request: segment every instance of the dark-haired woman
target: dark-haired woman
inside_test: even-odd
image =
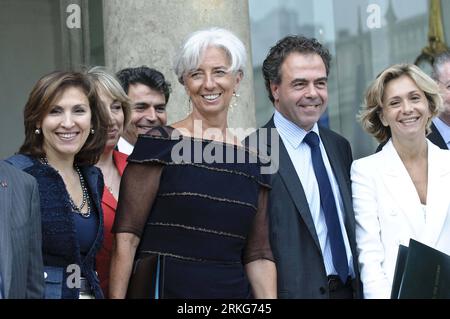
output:
[[[8,162],[35,177],[38,182],[41,201],[42,229],[42,246],[44,266],[45,290],[45,298],[60,299],[104,298],[95,269],[95,257],[103,238],[103,223],[101,201],[103,190],[103,178],[99,169],[93,166],[97,161],[104,148],[107,136],[106,131],[109,119],[99,104],[99,100],[92,84],[84,74],[72,72],[54,72],[41,78],[33,88],[24,110],[25,140],[18,154],[8,158]]]

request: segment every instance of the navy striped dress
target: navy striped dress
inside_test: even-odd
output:
[[[141,238],[136,255],[127,295],[132,298],[251,298],[251,289],[243,265],[258,259],[273,259],[268,236],[268,221],[266,209],[267,193],[269,189],[269,176],[261,174],[262,162],[260,158],[243,147],[222,143],[174,135],[177,131],[170,127],[158,127],[149,134],[140,136],[133,152],[128,159],[129,163],[123,175],[117,214],[113,232],[132,232]]]

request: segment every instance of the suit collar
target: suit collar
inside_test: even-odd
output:
[[[297,174],[287,151],[280,137],[279,140],[279,168],[278,172],[280,176],[283,180],[289,193],[291,198],[295,205],[299,213],[311,235],[319,251],[321,251],[319,240],[316,231],[315,227],[307,200],[305,194],[303,187]],[[274,160],[272,157],[272,161]]]
[[[90,190],[92,197],[92,201],[96,207],[98,213],[102,212],[101,206],[99,206],[102,196],[102,194],[98,192],[104,190],[99,188],[99,178],[101,178],[102,178],[100,171],[100,169],[94,166],[82,166],[84,167],[80,167],[80,168],[85,179],[88,185],[88,189]],[[101,180],[101,186],[104,186],[103,181],[102,179]]]
[[[383,161],[389,162],[389,165],[382,165],[384,171],[394,176],[403,176],[407,171],[394,146],[391,138],[379,153],[382,154]],[[428,172],[430,175],[430,170],[433,174],[442,175],[446,175],[450,174],[450,166],[446,163],[442,163],[442,150],[431,141],[427,140],[428,154]]]
[[[113,155],[114,163],[120,175],[121,176],[122,176],[126,166],[127,162],[126,163],[127,155],[117,151],[113,151]],[[110,207],[115,211],[117,207],[117,201],[107,188],[105,184],[102,200],[102,202]]]
[[[381,174],[384,186],[386,190],[390,195],[393,203],[395,203],[395,207],[388,213],[393,215],[400,213],[404,215],[404,219],[408,222],[410,228],[416,239],[423,226],[423,212],[418,194],[410,177],[391,140],[389,140],[380,152],[381,158],[381,162],[380,162],[382,169],[385,173]]]
[[[312,237],[319,251],[321,251],[320,245],[306,197],[302,185],[293,165],[289,155],[281,139],[277,132],[277,142],[279,145],[279,153],[278,157],[274,156],[277,154],[271,154],[271,161],[275,161],[278,166],[278,173],[280,177],[284,182],[286,187],[293,202]],[[272,147],[271,131],[274,130],[278,132],[275,125],[273,116],[262,128],[266,130],[267,133],[265,142],[268,146],[270,150]]]
[[[429,141],[428,144],[428,177],[427,200],[427,221],[426,219],[427,226],[422,236],[423,242],[434,247],[438,240],[447,216],[450,205],[450,200],[448,194],[448,189],[442,185],[449,185],[450,177],[450,168],[449,164],[450,156],[442,156],[448,154],[448,151],[443,151]]]
[[[283,141],[288,142],[294,149],[298,148],[309,131],[307,131],[297,125],[291,121],[287,119],[279,112],[275,110],[274,116],[273,117],[273,121],[280,135],[283,139]],[[314,131],[315,133],[319,135],[319,130],[316,122],[310,131]]]
[[[108,206],[115,211],[117,207],[117,201],[111,193],[107,188],[105,185],[102,199],[102,203]]]
[[[381,174],[384,186],[391,196],[398,209],[405,217],[413,231],[414,237],[423,243],[434,246],[437,241],[440,234],[447,215],[450,203],[448,195],[448,190],[441,185],[448,185],[450,180],[450,168],[448,165],[448,155],[443,159],[442,152],[447,152],[441,150],[431,142],[427,140],[428,148],[428,179],[427,194],[426,217],[426,227],[423,227],[423,211],[417,191],[410,177],[391,140],[389,140],[380,153],[381,157],[380,160],[385,174]]]
[[[432,133],[428,136],[430,140],[440,147],[443,148],[448,149],[448,144],[447,144],[450,140],[450,127],[438,117],[437,117],[433,119],[433,120],[431,128]],[[435,141],[432,140],[434,139]]]
[[[382,168],[389,176],[398,177],[402,177],[407,176],[410,181],[409,175],[393,144],[392,139],[389,139],[385,145],[380,152],[382,156]]]
[[[304,190],[295,170],[288,153],[280,137],[278,135],[279,151],[279,159],[274,159],[272,153],[272,161],[276,160],[279,161],[279,174],[284,181],[292,200],[306,225],[319,250],[320,246],[315,227]],[[327,130],[319,127],[316,125],[315,126],[326,151],[334,174],[340,190],[344,206],[344,213],[346,229],[349,239],[354,238],[354,224],[353,211],[350,192],[349,191],[350,187],[346,186],[348,178],[344,177],[345,170],[342,166],[342,159],[340,158],[339,151],[334,139],[330,137]],[[268,146],[271,147],[270,130],[275,128],[274,116],[263,127],[268,133],[266,140]],[[350,239],[350,243],[353,252],[355,251],[354,242]]]
[[[270,131],[271,129],[275,129],[275,125],[273,115],[271,118],[262,128],[263,129],[267,132],[267,135],[264,137],[266,138],[265,143],[267,146],[271,147]]]
[[[443,149],[448,149],[448,147],[435,125],[436,124],[432,123],[430,128],[431,130],[431,132],[428,136],[427,134],[427,139],[429,139],[429,140],[440,148]]]
[[[87,183],[92,196],[92,201],[96,208],[100,222],[97,231],[96,239],[87,254],[85,258],[82,262],[84,263],[88,260],[90,260],[93,255],[95,259],[95,254],[98,250],[101,243],[103,239],[103,211],[101,205],[101,201],[103,193],[104,185],[103,180],[100,169],[94,166],[84,166],[80,168]]]
[[[338,146],[333,138],[328,134],[326,130],[322,128],[319,134],[330,163],[334,175],[339,188],[340,193],[344,207],[343,208],[344,221],[349,239],[354,238],[354,231],[355,225],[354,218],[353,205],[351,200],[352,196],[350,190],[351,188],[349,176],[349,172],[346,168],[341,155]],[[353,243],[350,239],[350,244],[353,245]],[[351,162],[351,158],[349,162],[349,166]]]
[[[122,176],[124,171],[127,164],[127,159],[128,155],[125,154],[115,150],[114,149],[113,154],[114,163],[117,168],[119,172],[120,176]]]

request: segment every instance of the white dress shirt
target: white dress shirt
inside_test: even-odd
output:
[[[126,140],[122,137],[120,137],[117,145],[119,152],[129,155],[133,152],[134,147],[135,146],[131,144]]]
[[[333,275],[337,274],[332,261],[331,249],[324,213],[320,205],[320,195],[311,157],[311,149],[303,140],[308,132],[298,126],[285,118],[282,114],[275,110],[274,119],[275,126],[285,146],[305,192],[308,203],[324,259],[324,263],[327,275]],[[343,219],[343,204],[338,185],[335,178],[325,149],[321,140],[317,123],[311,128],[319,137],[321,153],[330,182],[335,200],[346,251],[350,274],[354,279],[353,259]]]

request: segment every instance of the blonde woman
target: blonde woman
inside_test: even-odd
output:
[[[101,287],[105,296],[108,296],[109,286],[108,288],[111,253],[113,242],[113,238],[111,231],[115,216],[119,194],[120,181],[127,162],[127,155],[116,150],[117,143],[123,133],[125,128],[130,121],[131,111],[130,101],[115,76],[107,72],[104,68],[98,67],[94,67],[87,72],[88,77],[92,80],[97,92],[104,110],[109,116],[110,121],[107,133],[107,139],[105,147],[96,166],[100,168],[103,174],[105,184],[103,193],[102,202],[104,221],[104,238],[102,246],[96,257],[96,265]]]
[[[410,237],[450,255],[450,198],[447,192],[450,187],[450,152],[438,148],[426,138],[433,117],[437,115],[442,103],[437,84],[416,66],[408,64],[399,64],[390,67],[383,71],[370,86],[366,94],[365,105],[361,115],[362,126],[380,142],[387,142],[381,151],[373,155],[354,161],[351,170],[353,201],[356,220],[356,236],[362,280],[365,298],[389,298],[392,284],[399,244],[408,245]]]

